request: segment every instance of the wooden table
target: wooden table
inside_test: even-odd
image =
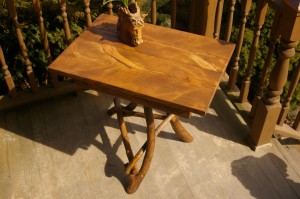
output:
[[[88,88],[115,96],[114,102],[115,106],[108,111],[109,115],[117,114],[119,124],[124,144],[129,161],[124,172],[129,175],[130,183],[127,189],[128,194],[135,192],[148,170],[153,154],[156,135],[162,130],[166,123],[170,122],[176,134],[185,142],[190,142],[193,138],[185,131],[177,116],[190,117],[192,113],[204,115],[208,109],[234,49],[234,45],[230,43],[155,25],[145,24],[143,31],[143,37],[144,43],[134,48],[119,42],[116,30],[117,17],[103,14],[95,20],[92,27],[82,33],[50,66],[50,72],[72,78],[75,82]],[[132,116],[145,117],[147,124],[147,140],[138,152],[134,155],[131,148],[124,120],[125,116]],[[126,107],[120,104],[119,97],[131,101]],[[144,113],[134,111],[138,103],[144,106]],[[137,168],[136,163],[146,151],[141,168]],[[153,114],[152,108],[166,112],[166,115]],[[162,123],[155,129],[154,119],[161,119]]]

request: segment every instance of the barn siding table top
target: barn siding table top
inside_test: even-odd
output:
[[[227,65],[234,50],[234,44],[193,34],[172,29],[148,24],[143,28],[143,37],[144,43],[136,47],[131,47],[125,44],[119,42],[116,29],[117,17],[103,14],[98,17],[93,23],[92,27],[82,33],[49,67],[51,72],[72,78],[78,83],[93,89],[158,109],[185,117],[189,117],[191,112],[204,115],[208,109]]]

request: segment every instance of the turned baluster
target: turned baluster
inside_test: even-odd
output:
[[[229,14],[227,19],[226,30],[225,40],[228,41],[230,40],[231,33],[232,31],[233,17],[235,9],[236,0],[231,0],[230,3],[230,9]]]
[[[290,83],[288,93],[286,98],[282,106],[282,107],[277,123],[279,125],[283,125],[284,122],[290,109],[290,103],[292,99],[293,94],[296,89],[300,76],[300,60],[297,67],[298,68],[294,71],[292,79]]]
[[[177,1],[175,0],[171,0],[171,28],[176,28],[176,24],[177,8]]]
[[[36,12],[37,12],[38,16],[38,19],[40,31],[44,48],[44,51],[46,55],[48,62],[49,65],[52,61],[52,59],[50,51],[49,43],[45,28],[44,21],[42,14],[42,8],[41,10],[40,0],[33,0],[33,4]]]
[[[90,9],[90,0],[84,0],[85,8],[86,19],[86,23],[87,27],[91,27],[92,23],[91,15],[90,12],[91,12]]]
[[[0,60],[2,67],[3,72],[4,74],[4,78],[8,88],[10,95],[14,96],[12,97],[16,96],[17,92],[16,93],[15,85],[10,72],[6,63],[2,49],[1,45],[0,47]]]
[[[256,13],[255,22],[255,26],[254,35],[251,47],[248,61],[248,65],[246,70],[246,74],[244,78],[242,83],[241,90],[239,98],[242,103],[246,102],[248,97],[251,82],[251,78],[253,66],[255,58],[256,51],[258,46],[260,33],[261,33],[261,29],[264,23],[265,18],[268,7],[268,4],[266,0],[259,0],[258,3]]]
[[[273,69],[270,76],[269,84],[267,88],[267,92],[259,102],[257,106],[257,110],[255,114],[250,134],[251,139],[256,146],[263,145],[269,143],[279,116],[281,108],[280,99],[280,95],[282,94],[283,88],[286,82],[288,74],[289,64],[290,59],[295,53],[295,48],[299,42],[295,41],[290,41],[281,36],[278,52],[279,56]]]
[[[300,129],[300,111],[299,111],[293,125],[293,128],[297,131],[299,131]]]
[[[270,37],[270,43],[266,59],[263,67],[261,76],[260,81],[259,87],[255,97],[252,103],[251,111],[250,116],[253,118],[259,101],[262,96],[264,88],[265,81],[267,76],[268,69],[271,67],[272,61],[273,52],[275,48],[276,41],[279,35],[278,29],[280,16],[280,11],[278,10],[276,10],[271,30]]]
[[[37,92],[38,90],[38,84],[37,82],[33,71],[31,62],[29,58],[26,46],[21,30],[18,20],[17,14],[15,6],[15,1],[13,0],[6,0],[6,5],[7,3],[9,13],[11,18],[12,18],[13,22],[17,36],[18,41],[21,49],[22,54],[25,60],[26,67],[26,71],[29,83],[31,88],[33,92]]]
[[[219,39],[219,35],[221,26],[222,16],[223,10],[224,0],[218,0],[216,15],[215,19],[216,17],[215,23],[213,36],[214,38]]]
[[[241,21],[240,26],[237,44],[236,45],[234,56],[234,63],[230,70],[230,72],[228,84],[228,87],[231,91],[235,86],[236,82],[238,73],[239,67],[238,63],[240,58],[240,54],[243,42],[244,37],[245,25],[247,21],[247,17],[251,7],[251,0],[243,0],[242,3],[242,7],[243,17]]]
[[[194,25],[195,21],[195,19],[194,21],[195,15],[196,4],[195,0],[191,0],[190,3],[190,11],[189,26],[189,32],[194,32],[195,26],[194,28],[195,24]]]
[[[157,10],[156,4],[156,0],[152,0],[151,5],[151,22],[152,24],[156,24],[157,20],[157,15],[156,8]]]
[[[112,1],[109,1],[107,5],[108,10],[108,14],[111,15],[113,15],[113,6]]]
[[[67,17],[66,6],[66,0],[58,0],[58,3],[60,7],[61,11],[61,15],[63,19],[64,28],[66,41],[69,43],[71,42],[72,36],[71,34],[69,25]]]

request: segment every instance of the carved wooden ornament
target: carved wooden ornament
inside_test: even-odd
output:
[[[120,7],[118,13],[118,20],[117,29],[118,35],[120,40],[125,43],[134,46],[136,46],[142,43],[143,43],[142,36],[142,29],[144,25],[144,18],[148,15],[146,14],[142,14],[140,13],[140,9],[137,3],[137,2],[133,1],[129,3],[128,7]]]

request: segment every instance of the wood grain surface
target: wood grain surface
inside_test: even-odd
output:
[[[203,115],[207,111],[234,49],[234,44],[172,29],[146,24],[143,30],[143,37],[144,43],[136,47],[131,47],[118,41],[116,27],[117,17],[103,14],[98,17],[93,23],[92,27],[82,33],[49,67],[52,72],[72,78],[80,84],[99,91],[118,97],[120,97],[155,108],[189,118],[191,112]]]

